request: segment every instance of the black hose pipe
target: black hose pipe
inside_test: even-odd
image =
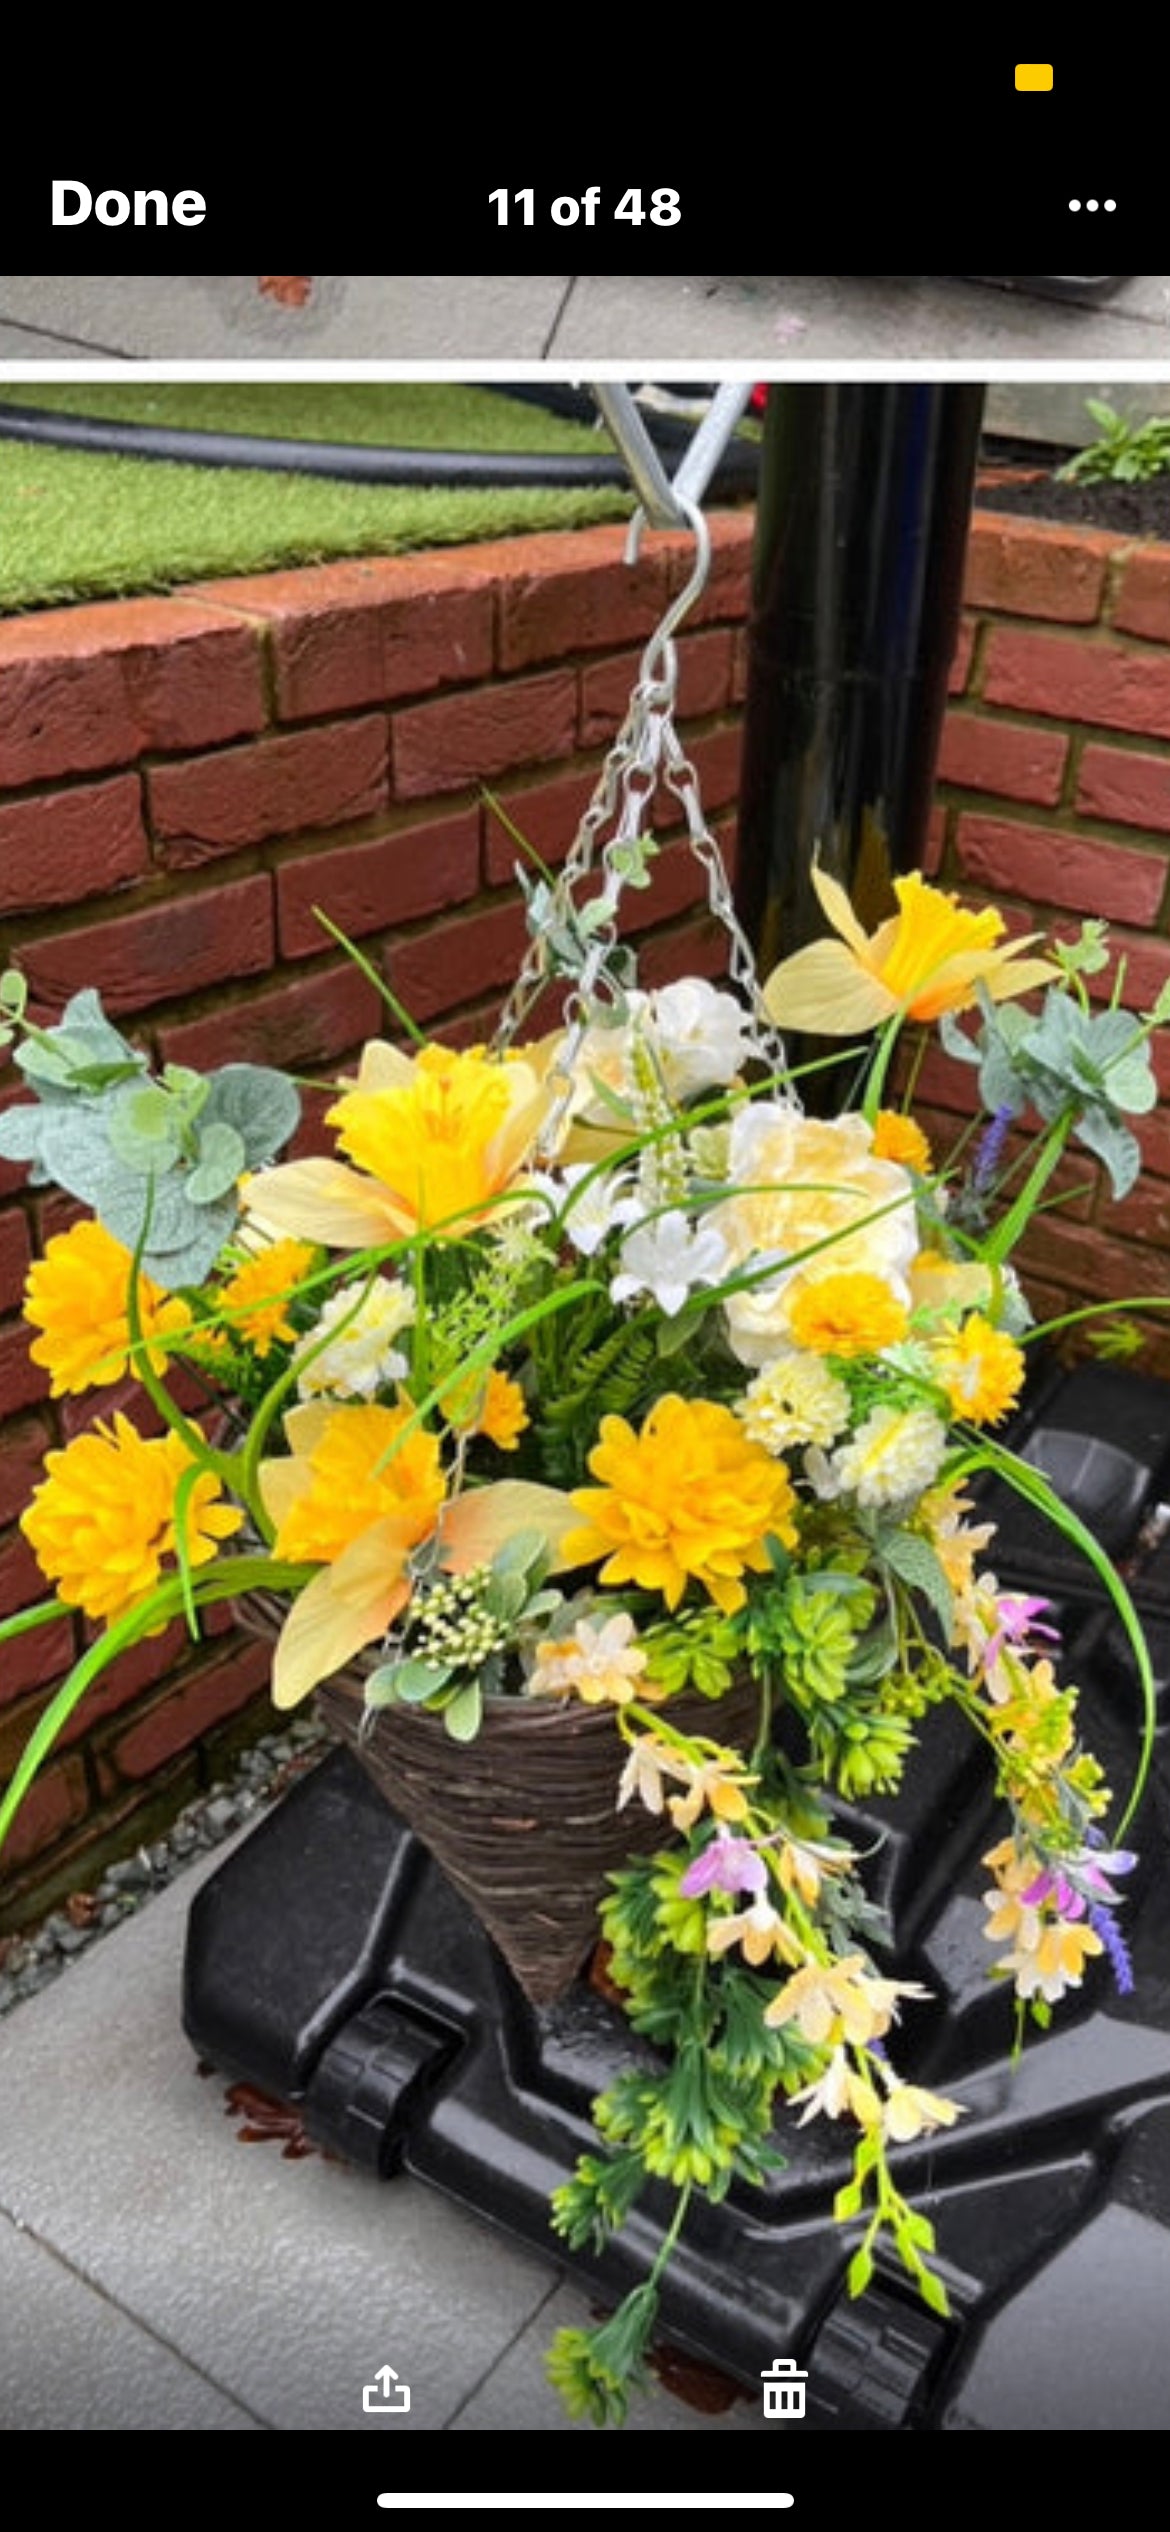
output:
[[[387,485],[495,489],[522,488],[565,489],[612,486],[631,491],[628,466],[607,446],[578,454],[543,454],[402,449],[301,440],[107,420],[0,402],[0,437],[67,449],[213,467],[252,468]],[[754,492],[758,468],[758,447],[751,442],[732,440],[708,488],[717,499]],[[664,435],[664,445],[682,454],[676,433]]]

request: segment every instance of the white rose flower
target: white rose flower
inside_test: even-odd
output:
[[[733,1119],[728,1142],[728,1175],[733,1191],[714,1216],[726,1242],[731,1266],[750,1269],[774,1258],[776,1272],[730,1297],[726,1305],[730,1341],[739,1361],[758,1368],[792,1345],[787,1313],[790,1286],[798,1272],[864,1272],[880,1277],[903,1304],[910,1300],[909,1272],[919,1246],[912,1177],[901,1165],[873,1156],[871,1127],[858,1113],[827,1120],[808,1118],[778,1103],[762,1101],[743,1107]]]

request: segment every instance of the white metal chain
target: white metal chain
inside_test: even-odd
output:
[[[688,846],[705,874],[709,907],[729,938],[728,973],[746,1003],[752,1051],[776,1080],[776,1096],[796,1100],[787,1080],[785,1049],[764,1005],[754,954],[737,916],[722,853],[705,820],[695,766],[685,753],[675,726],[678,674],[674,632],[706,586],[710,563],[710,533],[699,505],[684,495],[675,497],[696,538],[696,557],[690,578],[647,643],[623,723],[608,752],[590,800],[506,1002],[494,1037],[497,1048],[509,1045],[558,967],[555,938],[558,927],[572,927],[582,885],[598,867],[602,883],[590,901],[590,921],[581,963],[564,998],[564,1031],[552,1072],[564,1084],[549,1121],[550,1138],[556,1134],[571,1094],[573,1074],[585,1032],[615,1002],[608,964],[618,944],[618,922],[631,864],[630,848],[639,842],[660,785],[680,802],[685,816]],[[631,524],[628,559],[635,555],[644,514],[639,510]]]

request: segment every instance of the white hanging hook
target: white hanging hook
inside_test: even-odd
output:
[[[751,382],[725,381],[717,389],[700,426],[689,443],[673,479],[668,477],[630,389],[619,385],[595,385],[592,391],[609,429],[627,465],[640,500],[628,527],[624,559],[631,566],[637,561],[643,527],[648,522],[659,527],[689,526],[697,543],[691,578],[671,603],[643,655],[641,679],[648,687],[664,686],[672,700],[676,665],[671,641],[677,626],[702,594],[710,569],[710,534],[701,507],[702,495],[751,396]]]
[[[684,496],[679,506],[695,537],[696,549],[690,577],[671,602],[644,650],[641,668],[641,679],[647,686],[666,679],[673,690],[674,676],[673,635],[682,621],[703,593],[709,576],[711,553],[710,530],[704,514],[696,502]],[[636,560],[645,513],[639,509],[631,520],[627,538],[625,560],[631,564]]]

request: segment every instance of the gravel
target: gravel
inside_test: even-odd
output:
[[[182,1810],[166,1834],[109,1867],[89,1891],[75,1893],[31,1931],[0,1939],[0,2017],[51,1983],[96,1942],[177,1879],[189,1865],[228,1839],[333,1745],[321,1724],[302,1716],[244,1751],[228,1781],[217,1781]]]

